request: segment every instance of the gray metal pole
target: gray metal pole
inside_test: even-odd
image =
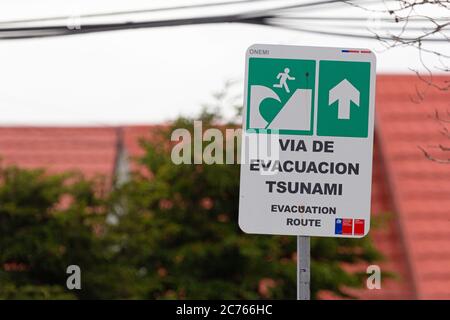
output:
[[[297,300],[310,300],[310,237],[306,236],[298,236],[297,239]]]

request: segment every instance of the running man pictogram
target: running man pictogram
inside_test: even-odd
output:
[[[279,79],[279,84],[275,84],[272,86],[276,88],[280,88],[284,87],[287,93],[290,93],[289,86],[288,88],[287,80],[295,80],[295,77],[293,77],[289,76],[290,69],[285,67],[284,72],[280,73],[277,75],[277,79]]]

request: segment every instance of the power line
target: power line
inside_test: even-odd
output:
[[[298,31],[359,38],[386,40],[393,40],[393,36],[388,36],[356,34],[352,32],[345,32],[337,30],[346,26],[336,26],[326,22],[333,21],[352,22],[361,22],[368,19],[357,17],[321,17],[295,16],[283,14],[283,12],[314,7],[329,4],[352,4],[357,1],[326,0],[316,1],[286,5],[267,9],[255,10],[237,14],[220,15],[204,17],[197,17],[127,22],[88,24],[84,24],[79,28],[65,25],[45,26],[23,26],[0,28],[0,39],[24,39],[63,36],[123,30],[164,27],[194,25],[221,23],[240,23],[264,25]],[[262,2],[267,0],[241,0],[239,1],[232,1],[174,7],[170,7],[140,10],[85,15],[79,18],[121,15],[148,12],[167,11],[191,8],[200,8],[226,5]],[[316,28],[310,25],[303,26],[287,25],[286,22],[305,22],[321,21],[326,23],[325,28],[333,28],[329,31],[325,31],[324,27]],[[67,17],[57,17],[26,20],[18,20],[7,22],[12,25],[34,22],[67,19]],[[422,41],[449,41],[444,33],[444,39],[434,37],[423,38]],[[423,28],[409,27],[409,30],[424,31]],[[411,41],[415,39],[402,37],[402,40]],[[0,22],[0,26],[7,23],[5,22]],[[384,21],[393,21],[386,18]],[[365,3],[373,1],[369,0]]]
[[[134,29],[162,27],[181,26],[220,23],[235,22],[255,24],[264,24],[262,20],[264,17],[256,18],[258,17],[250,18],[244,15],[222,15],[224,16],[210,17],[186,18],[182,19],[162,20],[139,22],[113,23],[105,24],[99,24],[85,25],[80,29],[69,29],[65,26],[24,27],[10,28],[4,28],[0,29],[0,39],[21,39],[41,37],[46,37],[81,34],[100,32],[124,30]]]
[[[406,37],[402,36],[401,39],[396,39],[395,35],[390,36],[372,35],[367,35],[344,32],[334,31],[326,31],[308,28],[306,27],[300,27],[290,26],[273,23],[268,23],[265,25],[269,26],[276,27],[288,30],[305,32],[319,34],[345,37],[365,39],[374,39],[386,41],[391,41],[400,40],[405,43],[409,42],[413,42],[417,41],[418,37]],[[434,42],[447,42],[449,41],[448,37],[444,36],[443,38],[425,38],[421,41]]]
[[[331,29],[352,29],[353,32],[358,26],[361,31],[361,26],[367,25],[367,29],[374,29],[394,31],[399,30],[405,33],[405,23],[411,24],[407,28],[408,32],[411,33],[411,31],[418,32],[423,32],[431,31],[436,29],[436,23],[441,22],[446,23],[449,19],[434,19],[432,24],[429,19],[417,19],[401,21],[396,21],[393,18],[377,19],[350,17],[286,17],[281,17],[270,18],[270,25],[277,25],[292,26],[295,28],[297,22],[308,22],[308,27],[319,27],[324,30]],[[412,26],[411,22],[416,22]]]
[[[129,15],[147,13],[166,12],[190,9],[208,8],[212,7],[233,6],[245,4],[267,2],[276,2],[273,0],[238,0],[236,1],[227,1],[210,3],[206,3],[190,5],[165,7],[157,8],[122,11],[97,13],[82,15],[78,15],[77,18],[84,19],[88,18],[109,17],[124,15]],[[255,10],[254,13],[260,15],[270,12],[300,8],[312,7],[326,4],[354,2],[357,0],[323,0],[321,1],[315,1],[289,5],[274,7],[274,8],[259,10]],[[70,16],[58,16],[56,17],[52,17],[16,20],[0,21],[0,25],[23,24],[37,22],[44,22],[66,20],[72,17]],[[372,2],[375,0],[365,0],[365,2]],[[358,1],[362,3],[362,0]]]
[[[362,22],[366,21],[371,17],[353,17],[345,16],[338,17],[314,16],[283,16],[279,18],[290,20],[306,20],[329,21],[349,21]],[[430,19],[423,17],[417,17],[415,18],[413,17],[408,19],[409,22],[431,22]],[[396,22],[394,18],[375,18],[375,20],[382,22]],[[449,18],[433,18],[433,21],[438,22],[436,21],[445,22],[449,21]],[[404,19],[399,19],[399,22],[404,22]]]
[[[236,1],[228,1],[208,3],[189,5],[177,6],[154,8],[134,10],[122,11],[108,12],[88,14],[78,16],[81,18],[88,18],[109,17],[134,14],[151,13],[170,11],[184,10],[189,9],[195,9],[213,7],[235,5],[254,3],[263,2],[274,1],[272,0],[240,0]],[[43,22],[54,21],[67,20],[71,16],[54,16],[56,17],[51,17],[28,19],[14,20],[4,21],[0,21],[0,25],[5,24],[17,24],[24,23]]]
[[[106,23],[100,24],[85,24],[80,28],[70,28],[66,25],[46,26],[20,27],[8,27],[0,28],[0,39],[23,39],[41,37],[48,37],[61,36],[99,32],[146,28],[162,27],[214,23],[226,23],[230,22],[262,24],[262,20],[273,16],[276,11],[298,8],[303,8],[335,3],[344,3],[348,1],[336,0],[321,0],[309,2],[280,6],[271,9],[255,10],[240,14],[222,15],[206,17],[198,17],[178,19],[168,19],[151,21],[137,22]],[[267,0],[240,0],[242,1],[225,2],[177,7],[172,7],[149,9],[147,10],[164,11],[177,10],[180,8],[193,8],[219,6],[222,4],[237,4],[266,1]],[[33,21],[43,21],[38,19],[20,20],[22,23]],[[8,24],[19,24],[18,20],[16,21],[9,21]],[[100,14],[104,16],[119,14],[117,13]],[[123,11],[120,14],[128,14],[133,11]],[[132,12],[142,13],[144,10],[136,10]],[[80,16],[80,20],[88,16]],[[7,24],[4,22],[0,22],[0,25]],[[71,17],[65,17],[61,19],[66,19]],[[93,14],[89,16],[97,16]]]

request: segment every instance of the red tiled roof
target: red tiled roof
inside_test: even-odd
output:
[[[377,77],[376,112],[377,117],[374,156],[372,197],[372,217],[387,216],[391,218],[378,228],[372,228],[371,233],[376,246],[385,256],[387,260],[380,264],[382,270],[394,272],[397,277],[383,281],[381,290],[349,290],[364,299],[413,299],[450,298],[450,165],[441,164],[427,160],[418,146],[427,149],[433,157],[449,157],[435,146],[441,144],[449,146],[449,138],[438,132],[441,128],[433,117],[436,110],[443,114],[449,111],[450,92],[428,87],[415,76],[403,76],[383,75]],[[111,182],[120,139],[131,157],[142,155],[138,140],[142,137],[153,140],[155,126],[131,126],[122,128],[0,128],[0,156],[5,164],[15,164],[26,168],[46,167],[52,172],[79,170],[90,176],[97,174],[105,175]],[[424,95],[424,100],[419,103],[413,101],[418,99],[417,92]],[[435,77],[434,81],[441,82],[450,78]]]
[[[450,141],[440,131],[442,127],[434,117],[436,111],[442,115],[450,111],[450,92],[437,89],[426,85],[416,77],[400,76],[380,76],[377,80],[377,125],[376,130],[392,201],[393,209],[397,216],[398,226],[414,286],[414,297],[421,299],[450,299],[450,164],[442,164],[426,159],[419,147],[426,149],[432,156],[447,159],[449,155],[435,147],[440,144],[448,146]],[[450,79],[449,77],[434,77],[434,84],[442,84]],[[424,96],[423,101],[418,101],[418,93]]]
[[[389,279],[383,282],[381,290],[350,290],[362,299],[450,299],[450,164],[442,164],[428,160],[419,148],[423,148],[434,157],[445,159],[450,158],[444,152],[435,147],[439,144],[449,146],[449,138],[442,135],[443,126],[435,119],[436,111],[443,116],[449,111],[450,93],[428,85],[415,76],[400,76],[386,75],[377,77],[376,110],[376,122],[372,194],[372,214],[374,218],[385,212],[391,212],[393,219],[385,227],[371,229],[371,234],[377,247],[386,257],[386,262],[381,263],[382,270],[394,272],[400,279]],[[450,77],[435,77],[432,82],[442,86]]]
[[[116,153],[117,135],[117,128],[55,127],[0,127],[0,160],[3,165],[17,165],[23,168],[45,168],[54,173],[59,173],[67,171],[79,171],[89,177],[100,175],[105,176],[110,182],[114,171]]]
[[[144,139],[149,141],[153,136],[151,131],[154,127],[144,126],[130,126],[123,128],[123,134],[124,144],[126,147],[127,151],[131,156],[136,157],[143,155],[144,152],[140,144],[140,140]]]
[[[379,264],[382,271],[393,273],[396,277],[383,279],[381,290],[346,290],[350,293],[357,296],[361,299],[414,299],[414,293],[411,275],[407,262],[404,248],[399,230],[397,216],[392,201],[390,188],[386,179],[387,175],[383,161],[379,142],[376,135],[374,143],[373,168],[372,181],[372,224],[380,219],[379,226],[371,228],[370,235],[374,241],[376,247],[384,255],[384,260]],[[359,269],[364,272],[366,265]]]

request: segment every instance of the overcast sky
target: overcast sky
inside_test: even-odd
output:
[[[411,73],[409,69],[420,67],[417,52],[411,48],[399,48],[386,51],[377,41],[295,32],[266,27],[235,24],[223,24],[124,31],[47,39],[0,41],[0,125],[103,125],[156,123],[173,118],[180,114],[192,115],[200,110],[201,105],[210,101],[213,92],[221,89],[225,80],[234,79],[240,81],[234,90],[241,93],[244,71],[244,57],[246,48],[253,43],[261,43],[370,48],[376,52],[378,61],[378,73]],[[192,3],[193,1],[88,0],[84,1],[36,0],[2,0],[0,6],[0,21],[49,16],[63,14],[73,15],[97,12],[147,8],[180,3]],[[338,10],[333,15],[358,15],[354,8]],[[435,44],[433,48],[441,50],[449,44]],[[229,115],[231,111],[226,109],[225,115]]]

